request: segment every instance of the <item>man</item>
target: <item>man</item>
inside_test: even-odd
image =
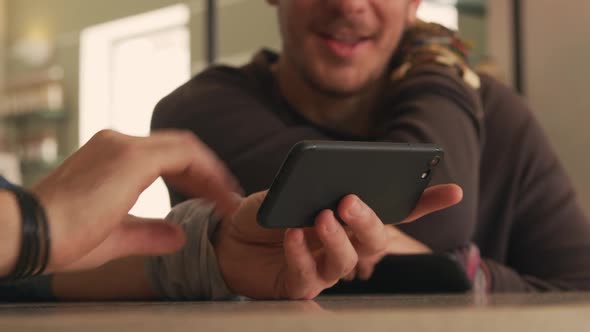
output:
[[[515,94],[487,75],[476,76],[466,65],[464,46],[454,34],[436,26],[419,24],[415,16],[420,0],[269,0],[277,9],[282,40],[282,54],[262,50],[248,65],[240,68],[214,67],[201,73],[160,102],[153,115],[152,129],[179,128],[191,130],[202,138],[228,166],[249,194],[267,188],[292,144],[304,139],[358,140],[437,143],[445,149],[445,160],[432,179],[434,183],[457,183],[464,189],[464,198],[461,204],[410,224],[386,228],[390,247],[381,255],[359,260],[357,268],[344,279],[370,278],[375,264],[385,255],[451,253],[464,265],[468,279],[482,281],[486,289],[494,292],[590,289],[590,224],[582,212],[570,182],[531,112]],[[183,199],[169,182],[174,204]]]

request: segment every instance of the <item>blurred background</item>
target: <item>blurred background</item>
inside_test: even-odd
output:
[[[279,49],[280,45],[274,9],[263,0],[0,0],[0,174],[28,187],[53,168],[100,129],[110,128],[134,135],[148,135],[151,113],[158,100],[211,63],[245,64],[260,47]],[[590,119],[590,98],[586,98],[590,69],[587,63],[590,55],[590,0],[557,1],[553,0],[424,0],[419,15],[425,20],[438,22],[459,31],[473,46],[472,62],[477,67],[494,75],[523,95],[536,113],[579,191],[583,206],[590,204],[590,159],[584,154],[590,135],[586,127]],[[170,209],[164,184],[159,181],[142,196],[132,213],[145,216],[163,216]]]

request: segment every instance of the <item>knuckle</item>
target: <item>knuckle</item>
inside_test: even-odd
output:
[[[343,264],[342,269],[341,276],[343,276],[347,275],[355,269],[357,265],[358,261],[358,257],[356,253],[355,254],[350,256]]]
[[[383,250],[384,244],[380,242],[383,242],[381,241],[370,241],[369,243],[365,244],[364,243],[365,251],[370,254],[371,254],[379,252]]]
[[[333,272],[336,280],[341,278],[349,274],[356,267],[358,260],[356,252],[348,255],[341,257],[340,260],[335,261],[334,265],[330,268]]]
[[[125,135],[109,129],[103,129],[95,134],[91,140],[101,146],[108,149],[116,161],[117,160],[128,160],[135,157],[139,148],[138,144],[139,140],[132,139]]]
[[[193,149],[195,149],[199,147],[198,141],[196,137],[191,131],[185,130],[180,130],[176,132],[179,142],[180,145],[189,147]]]
[[[119,134],[113,130],[109,129],[103,129],[94,134],[91,140],[93,141],[97,141],[103,143],[107,143],[117,139],[120,134]]]
[[[303,284],[307,284],[311,282],[311,281],[315,279],[315,275],[313,274],[311,270],[301,266],[298,266],[296,269],[295,274],[296,272],[297,277]]]

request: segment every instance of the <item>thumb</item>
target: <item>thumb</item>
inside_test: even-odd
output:
[[[89,269],[98,267],[113,260],[129,256],[153,256],[169,254],[179,250],[183,247],[186,241],[186,237],[180,226],[166,222],[160,219],[147,219],[128,215],[122,223],[116,227],[102,243],[88,253],[86,256],[67,266],[59,269],[60,272],[72,271]]]
[[[463,193],[462,188],[454,184],[443,184],[441,185],[436,185],[428,188],[424,191],[415,208],[403,222],[404,223],[413,221],[433,212],[444,209],[459,203],[463,197]]]
[[[273,243],[282,245],[285,229],[281,229],[277,228],[271,229],[264,228],[258,224],[257,215],[259,209],[266,196],[267,192],[263,191],[252,194],[244,199],[240,207],[234,215],[232,222],[233,224],[232,230],[236,232],[234,239],[238,239],[248,243],[265,244],[265,245]]]
[[[186,239],[184,232],[178,225],[170,223],[160,219],[151,219],[135,217],[130,215],[127,221],[119,225],[107,239],[101,244],[111,248],[114,258],[136,255],[148,256],[153,255],[162,255],[172,253],[179,250],[184,246]]]

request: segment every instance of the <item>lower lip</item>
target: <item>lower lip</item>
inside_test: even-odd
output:
[[[352,43],[348,42],[344,42],[328,37],[324,36],[320,36],[320,38],[331,53],[339,57],[344,58],[348,58],[352,57],[361,50],[363,46],[365,46],[369,43],[370,39],[365,39]]]

